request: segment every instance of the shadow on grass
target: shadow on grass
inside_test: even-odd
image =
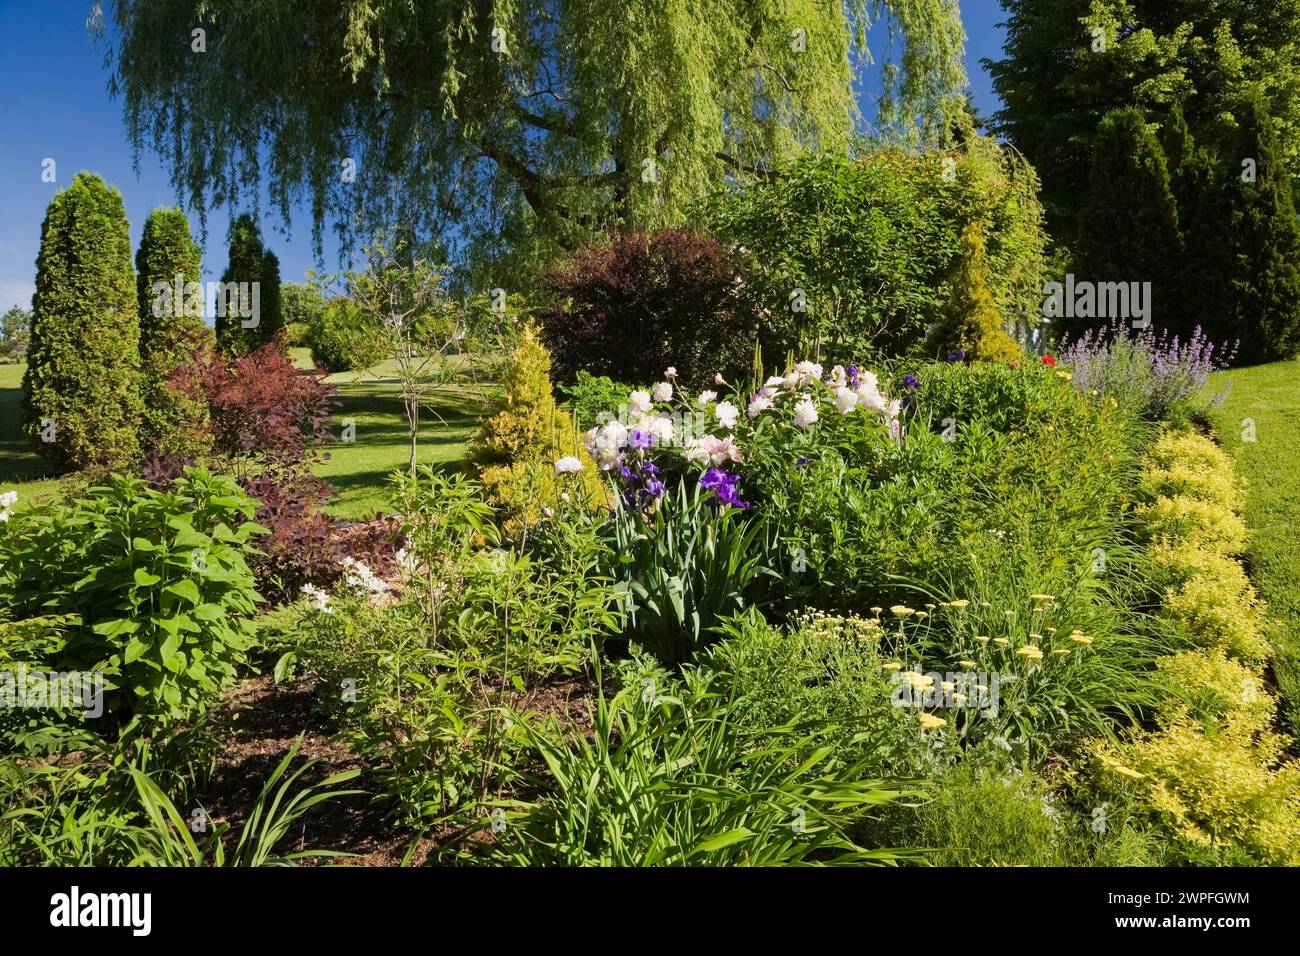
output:
[[[22,482],[40,480],[57,477],[58,473],[52,470],[32,449],[21,429],[22,419],[22,387],[0,387],[0,482]]]

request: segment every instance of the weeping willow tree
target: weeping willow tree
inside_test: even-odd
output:
[[[197,211],[266,189],[286,220],[297,201],[309,200],[318,250],[324,223],[332,220],[346,246],[362,231],[393,221],[491,258],[511,250],[534,254],[572,245],[599,229],[671,225],[691,202],[727,178],[765,177],[776,164],[806,149],[837,149],[861,123],[853,83],[858,67],[871,59],[867,33],[883,47],[879,122],[924,138],[941,129],[944,104],[965,79],[961,61],[964,38],[956,0],[822,0],[356,0],[109,0],[111,16],[94,16],[135,148],[153,148],[168,163],[176,190]]]

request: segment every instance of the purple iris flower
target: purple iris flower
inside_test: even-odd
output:
[[[643,494],[657,498],[663,495],[665,488],[664,484],[656,478],[651,478],[644,483]]]
[[[958,349],[951,352],[949,352],[946,358],[948,362],[961,362],[966,360],[966,354],[963,349]]]
[[[806,465],[810,463],[812,459],[810,457],[803,455],[799,455],[796,460],[796,464],[801,467]]]
[[[651,435],[639,429],[634,429],[630,436],[629,443],[630,446],[637,449],[648,449],[651,445],[653,440]]]
[[[620,477],[626,481],[631,481],[634,476],[630,467],[624,465],[619,470]]]
[[[706,490],[714,490],[726,484],[731,476],[720,469],[715,467],[711,467],[700,477],[699,482],[700,486]]]
[[[849,387],[853,389],[857,388],[859,384],[859,371],[858,367],[854,365],[849,365],[846,370],[846,375]]]
[[[643,476],[649,476],[653,477],[659,475],[660,471],[659,467],[652,463],[647,462],[640,469],[640,474]]]
[[[713,496],[710,500],[710,504],[729,506],[741,509],[749,508],[749,503],[740,500],[736,485],[740,476],[728,474],[715,467],[707,470],[700,478],[700,487],[713,492]]]
[[[903,387],[910,389],[918,389],[920,385],[919,381],[915,375],[911,373],[905,375],[902,383]]]

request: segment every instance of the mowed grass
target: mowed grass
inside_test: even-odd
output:
[[[34,453],[26,437],[21,431],[22,415],[22,394],[21,385],[26,363],[0,364],[0,492],[15,490],[19,492],[19,507],[24,507],[36,502],[58,500],[61,485],[41,458]]]
[[[409,433],[398,383],[387,363],[367,372],[349,372],[330,376],[327,381],[337,387],[340,406],[331,419],[331,433],[340,440],[349,421],[355,425],[355,442],[334,441],[326,447],[327,457],[314,471],[333,485],[339,495],[326,509],[339,518],[362,519],[386,510],[389,496],[389,475],[395,470],[409,467]],[[51,475],[21,432],[21,382],[24,364],[0,365],[0,491],[19,490],[19,507],[60,499],[63,484]],[[462,468],[469,440],[491,396],[491,392],[457,392],[438,397],[422,413],[418,441],[418,462],[449,470]],[[291,353],[298,367],[312,367],[307,349],[292,349]]]
[[[1273,668],[1286,707],[1285,720],[1294,732],[1300,735],[1300,361],[1289,361],[1216,373],[1210,387],[1217,390],[1232,382],[1226,401],[1214,412],[1214,424],[1223,446],[1233,454],[1249,484],[1245,516],[1251,531],[1249,559],[1251,575],[1270,610],[1273,643],[1278,652]],[[1247,441],[1249,421],[1254,423],[1254,441]]]

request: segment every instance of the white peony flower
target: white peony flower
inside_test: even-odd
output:
[[[674,440],[676,433],[675,427],[671,418],[667,416],[658,416],[643,421],[640,425],[643,431],[648,432],[658,443],[669,444]]]
[[[859,402],[864,408],[877,413],[884,411],[886,403],[884,398],[878,391],[874,382],[868,382],[864,379],[860,383],[856,392]]]
[[[841,414],[848,414],[856,408],[859,400],[857,393],[846,386],[841,386],[835,390],[835,401],[836,407]]]
[[[554,462],[555,474],[575,474],[583,470],[583,465],[580,459],[574,456],[567,456],[559,459]]]
[[[691,463],[719,465],[726,461],[739,462],[744,457],[731,436],[722,437],[707,435],[700,438],[687,440],[684,450],[685,456]]]
[[[638,414],[648,412],[652,406],[651,394],[646,390],[633,390],[629,397],[629,406],[632,412]]]
[[[709,460],[709,452],[706,446],[706,438],[691,438],[686,441],[683,447],[683,455],[690,463],[699,464]]]
[[[721,373],[715,373],[714,382],[718,385],[722,385],[726,383]]]
[[[675,367],[669,366],[664,373],[664,377],[670,381],[675,379],[678,373]]]
[[[807,428],[818,420],[818,411],[816,406],[809,396],[804,396],[795,408],[795,414],[794,421],[796,425],[803,428]]]
[[[653,399],[658,402],[667,402],[671,400],[673,395],[673,386],[667,382],[662,382],[655,385],[653,392]]]
[[[773,403],[770,397],[760,392],[755,395],[750,401],[748,405],[747,412],[748,417],[752,419],[756,417],[764,411],[773,407]]]
[[[821,364],[808,361],[804,361],[796,364],[791,378],[795,380],[795,387],[803,387],[815,384],[821,380],[823,369]]]
[[[718,393],[712,390],[704,390],[699,395],[697,399],[698,404],[702,406],[706,405],[716,400]]]
[[[735,427],[739,414],[739,410],[734,404],[729,401],[723,401],[716,406],[715,411],[715,415],[722,428],[731,429]]]

